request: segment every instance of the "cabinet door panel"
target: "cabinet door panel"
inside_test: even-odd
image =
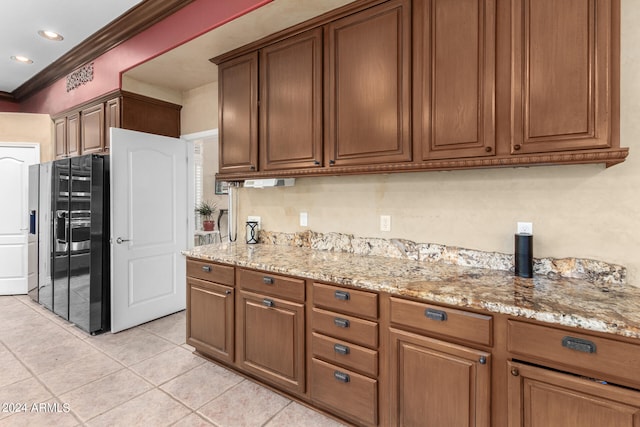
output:
[[[104,147],[104,103],[99,104],[86,109],[82,110],[81,115],[81,142],[82,148],[81,150],[83,154],[102,152]]]
[[[509,362],[509,423],[511,427],[521,426],[525,427],[546,426],[617,427],[640,427],[640,392],[604,384],[573,376],[517,363]]]
[[[495,76],[495,0],[426,0],[414,2],[414,64],[415,98],[414,109],[416,146],[421,148],[422,160],[495,155],[495,119],[494,112]]]
[[[80,113],[75,113],[67,116],[67,146],[68,152],[66,153],[70,156],[76,156],[81,154],[80,147]]]
[[[526,153],[605,147],[611,147],[611,62],[612,48],[611,21],[613,2],[606,0],[515,0],[512,9],[512,53],[513,61],[512,92],[512,153]]]
[[[322,29],[318,28],[263,48],[260,54],[260,166],[261,170],[309,167],[321,166],[322,153]]]
[[[390,356],[391,376],[391,424],[399,426],[475,426],[490,426],[490,357],[487,353],[402,331],[391,329],[391,352]],[[484,363],[479,361],[484,357]]]
[[[193,346],[198,350],[208,355],[227,362],[233,362],[234,358],[234,292],[233,288],[219,285],[188,277],[187,282],[187,314],[187,343]]]
[[[256,51],[219,65],[219,90],[220,172],[243,172],[256,170],[258,157],[258,111],[257,107],[258,97],[258,55]]]
[[[305,388],[304,339],[304,304],[291,302],[271,297],[240,291],[238,330],[238,362],[241,368],[253,373],[268,381],[295,392],[303,393]]]
[[[121,128],[120,105],[120,97],[117,97],[106,102],[105,117],[105,145],[104,150],[109,152],[110,146],[110,133],[109,128]]]
[[[62,117],[55,120],[54,124],[55,148],[55,158],[60,159],[66,157],[68,152],[67,147],[67,125],[66,118]]]
[[[331,165],[366,164],[411,161],[409,80],[410,70],[410,6],[408,1],[396,0],[366,10],[331,23],[328,27],[328,122],[327,156]]]

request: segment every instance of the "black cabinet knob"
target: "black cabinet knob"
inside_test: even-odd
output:
[[[485,151],[488,153],[492,151],[492,147],[485,147]]]
[[[516,151],[521,149],[521,145],[517,144],[513,147],[515,151],[516,149]]]

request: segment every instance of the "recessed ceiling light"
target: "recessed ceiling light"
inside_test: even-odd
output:
[[[63,36],[55,32],[47,30],[39,30],[38,33],[41,37],[48,39],[48,40],[59,41],[63,40]]]
[[[17,56],[11,56],[10,58],[15,61],[18,62],[26,64],[30,64],[34,61],[27,57],[19,55],[15,55]]]

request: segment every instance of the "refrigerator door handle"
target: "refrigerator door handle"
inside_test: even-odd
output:
[[[132,240],[127,239],[123,239],[120,237],[119,236],[116,240],[117,245],[118,244],[122,244],[124,242],[128,242]]]

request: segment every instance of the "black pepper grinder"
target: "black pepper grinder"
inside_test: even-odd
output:
[[[532,225],[528,223],[522,227],[520,222],[518,225],[518,233],[515,234],[515,253],[514,257],[515,267],[515,275],[526,278],[533,278],[533,244]]]

